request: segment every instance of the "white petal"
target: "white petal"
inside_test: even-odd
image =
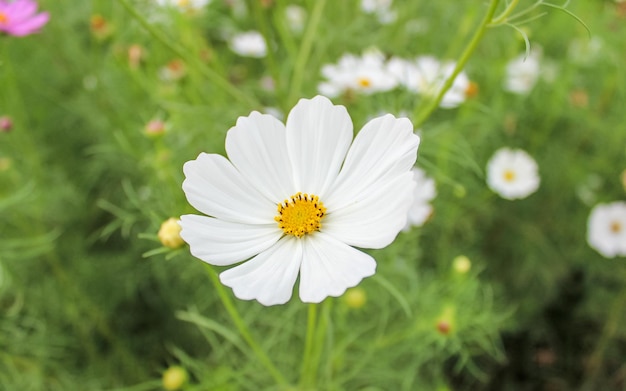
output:
[[[229,159],[237,169],[257,190],[274,203],[282,202],[283,200],[296,192],[292,179],[291,166],[287,151],[285,126],[273,116],[253,112],[247,117],[239,117],[235,126],[228,131],[226,139],[226,149]]]
[[[397,119],[389,114],[382,117],[376,118],[367,123],[356,137],[348,153],[342,169],[328,196],[322,199],[329,212],[339,209],[363,197],[380,183],[409,171],[415,162],[420,139],[413,132],[413,127],[410,121],[406,118]]]
[[[340,168],[353,136],[353,129],[352,122],[344,106],[335,106],[326,98],[319,95],[310,100],[301,99],[289,114],[287,121],[287,144],[294,174],[294,181],[299,192],[316,194],[321,198],[334,181]]]
[[[375,274],[376,262],[371,256],[338,241],[330,236],[319,232],[303,238],[303,258],[302,262],[299,292],[301,300],[305,302],[319,303],[329,296],[337,297],[343,294],[347,288],[355,286],[364,278]]]
[[[201,153],[196,160],[188,161],[183,168],[186,178],[182,186],[188,200],[190,204],[203,213],[227,221],[251,224],[268,224],[274,222],[274,217],[277,213],[277,206],[257,192],[235,168],[227,159],[220,155]]]
[[[291,297],[293,289],[302,261],[302,242],[291,236],[285,236],[270,248],[244,263],[221,273],[219,278],[223,284],[232,288],[236,297],[243,300],[250,300],[255,299],[260,303],[267,306],[286,303]]]
[[[266,250],[276,243],[283,234],[276,224],[264,225],[252,225],[228,222],[210,217],[193,215],[182,215],[180,222],[181,229],[180,236],[189,244],[192,255],[212,265],[225,266],[240,262]]]
[[[413,202],[415,183],[412,172],[407,172],[384,183],[377,183],[375,187],[370,188],[352,203],[329,213],[323,219],[320,231],[326,233],[343,242],[353,246],[368,248],[381,248],[387,246],[394,240],[398,233],[406,224],[408,211]]]

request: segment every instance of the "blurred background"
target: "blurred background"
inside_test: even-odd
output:
[[[359,55],[373,49],[387,59],[427,56],[456,61],[487,10],[485,2],[429,1],[358,2],[212,0],[195,8],[193,2],[87,0],[71,2],[39,0],[39,10],[51,16],[38,33],[22,37],[0,34],[0,160],[0,390],[297,390],[276,385],[235,332],[202,263],[190,255],[187,246],[158,237],[162,222],[194,211],[181,191],[182,165],[202,152],[224,153],[224,136],[237,118],[257,109],[283,118],[299,98],[317,95],[324,65],[336,64],[345,53]],[[318,390],[626,390],[626,258],[606,258],[587,243],[587,223],[593,206],[626,199],[626,127],[624,120],[626,89],[626,3],[612,0],[573,0],[564,8],[520,0],[514,13],[523,12],[513,23],[490,27],[463,70],[474,87],[455,108],[438,108],[417,126],[422,139],[417,163],[437,185],[428,221],[402,233],[389,248],[369,252],[378,260],[378,273],[332,303],[330,334],[322,351]],[[288,305],[266,308],[255,302],[235,302],[252,332],[290,382],[296,383],[306,322],[306,307],[295,298]],[[522,148],[537,161],[541,182],[537,192],[522,200],[504,200],[486,186],[486,163],[501,147]],[[357,128],[384,111],[418,120],[429,98],[398,88],[377,93],[344,90],[332,100],[347,107]],[[508,65],[520,56],[537,62],[525,92],[507,89]],[[260,31],[269,45],[237,48],[233,38],[246,31]],[[181,370],[185,381],[168,383],[163,376],[171,366]],[[498,13],[514,2],[501,2]]]

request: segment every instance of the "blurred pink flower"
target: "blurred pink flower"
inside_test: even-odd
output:
[[[47,12],[36,14],[38,4],[33,0],[18,0],[12,1],[4,0],[0,0],[0,33],[4,33],[15,36],[24,36],[38,32],[39,29],[49,21],[49,15]]]

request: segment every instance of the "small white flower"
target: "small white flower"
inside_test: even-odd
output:
[[[381,24],[389,24],[393,22],[397,19],[397,12],[391,10],[392,0],[361,0],[361,8],[364,13],[371,14],[376,14],[378,19]]]
[[[326,98],[319,96],[309,100],[301,99],[289,113],[285,125],[272,116],[253,112],[248,117],[240,117],[226,135],[227,159],[221,155],[201,153],[198,158],[185,164],[183,189],[190,204],[208,216],[188,215],[181,216],[182,237],[190,246],[191,253],[205,262],[220,266],[228,266],[244,262],[219,274],[221,282],[232,288],[237,297],[244,300],[256,299],[263,305],[283,304],[290,299],[296,279],[300,276],[299,295],[302,301],[318,303],[330,296],[339,296],[365,278],[375,273],[376,263],[372,257],[352,247],[369,248],[382,248],[390,244],[405,225],[415,186],[411,169],[415,161],[419,142],[408,119],[387,115],[369,121],[353,140],[353,124],[344,106],[335,106]]]
[[[537,50],[536,51],[532,51],[528,57],[523,54],[515,58],[508,63],[506,67],[506,77],[504,83],[504,89],[515,94],[526,95],[533,89],[537,82],[541,72],[540,62],[541,52]]]
[[[211,0],[155,0],[158,5],[166,7],[166,6],[175,7],[182,11],[197,11],[203,8],[210,3]]]
[[[428,177],[423,169],[416,167],[414,167],[412,171],[416,182],[413,204],[409,210],[407,224],[404,230],[407,230],[411,227],[418,227],[423,225],[433,213],[433,208],[430,203],[436,196],[436,189],[435,182],[432,178]]]
[[[354,91],[366,94],[388,91],[397,86],[397,80],[386,70],[384,55],[377,51],[368,51],[360,57],[350,54],[346,54],[342,56],[337,64],[328,64],[323,66],[322,70],[322,74],[328,81],[321,83],[318,87],[318,91],[326,96],[335,97],[346,91]]]
[[[610,258],[618,256],[626,256],[626,202],[614,202],[607,204],[598,204],[592,210],[588,220],[587,240],[589,245],[605,257]]]
[[[230,39],[229,44],[232,51],[241,56],[247,57],[260,58],[265,57],[267,53],[267,46],[264,38],[258,31],[249,31],[235,35]]]
[[[287,24],[291,30],[296,33],[301,33],[305,26],[307,15],[306,11],[303,7],[296,5],[288,5],[285,9],[285,15]]]
[[[540,178],[538,172],[538,167],[534,159],[524,151],[519,149],[515,150],[507,148],[501,148],[492,156],[487,165],[487,183],[490,189],[492,190],[503,198],[511,200],[525,198],[537,190],[540,183]]]
[[[568,48],[568,57],[573,63],[584,66],[590,65],[597,61],[602,56],[604,48],[604,42],[597,36],[595,36],[590,39],[586,37],[583,39],[579,38],[571,41]]]
[[[433,98],[438,94],[446,80],[453,72],[456,65],[453,61],[442,62],[431,56],[421,56],[412,61],[399,58],[393,58],[388,62],[387,66],[391,74],[395,76],[400,84],[412,92]],[[467,92],[470,87],[470,81],[466,73],[463,71],[458,74],[449,90],[444,95],[440,104],[440,108],[453,108],[457,107],[465,101]]]

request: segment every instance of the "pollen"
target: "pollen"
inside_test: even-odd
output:
[[[361,77],[357,79],[357,83],[360,87],[367,88],[371,86],[371,84],[372,84],[370,79],[365,77]]]
[[[0,12],[0,24],[4,24],[8,22],[8,18],[4,13]]]
[[[305,235],[319,230],[321,226],[321,220],[325,215],[326,209],[318,196],[299,192],[277,205],[278,214],[275,218],[275,220],[286,235],[292,235],[300,238]]]
[[[619,222],[615,221],[611,223],[610,228],[611,232],[618,234],[622,231],[622,226]]]
[[[503,177],[506,182],[511,182],[515,180],[516,176],[515,172],[514,171],[509,169],[510,170],[505,170],[503,174]]]

